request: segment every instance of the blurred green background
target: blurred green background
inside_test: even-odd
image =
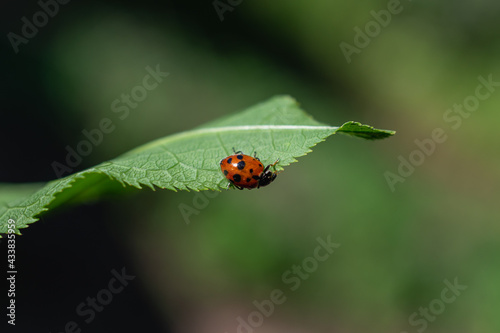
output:
[[[25,250],[22,264],[26,273],[40,261],[51,261],[53,251],[67,252],[64,265],[83,265],[89,273],[98,265],[104,269],[92,275],[104,287],[114,260],[100,252],[88,259],[94,248],[118,248],[118,258],[139,278],[135,288],[141,299],[133,304],[154,314],[154,322],[142,321],[142,328],[154,331],[189,332],[238,332],[238,316],[246,319],[256,308],[253,302],[267,300],[274,289],[282,290],[286,298],[254,332],[500,332],[500,291],[499,164],[497,124],[499,120],[500,91],[493,91],[456,129],[443,118],[447,110],[475,94],[481,76],[500,83],[499,3],[492,1],[403,1],[387,23],[371,34],[370,41],[347,61],[339,45],[344,42],[355,46],[356,33],[367,25],[376,27],[373,11],[379,16],[395,1],[298,1],[242,1],[224,14],[222,22],[212,1],[129,2],[106,1],[72,2],[59,6],[59,12],[15,53],[6,37],[3,44],[2,114],[3,162],[0,170],[3,182],[45,181],[56,178],[50,163],[65,160],[67,145],[73,147],[84,138],[81,131],[96,128],[102,118],[111,118],[117,126],[74,171],[81,170],[112,158],[150,140],[184,130],[250,106],[278,94],[291,94],[316,120],[336,126],[350,120],[397,131],[396,137],[373,142],[336,135],[314,148],[314,152],[287,168],[269,188],[251,191],[224,191],[220,194],[145,190],[114,200],[50,214],[24,231],[17,244]],[[19,295],[30,301],[29,288],[71,290],[72,299],[50,298],[56,314],[36,316],[44,329],[61,330],[74,313],[74,306],[97,290],[73,282],[80,274],[59,265],[57,283],[25,279]],[[401,155],[406,160],[418,147],[414,141],[429,139],[436,128],[442,128],[447,136],[411,175],[391,188],[384,173],[397,173]],[[122,120],[110,104],[142,83],[148,65],[171,74]],[[328,238],[341,245],[293,291],[281,275],[313,254],[318,238]],[[31,18],[41,7],[33,1],[2,6],[2,31],[20,33],[23,15]],[[109,331],[112,324],[102,319],[114,312],[122,323],[133,319],[120,315],[119,295],[97,321],[84,328],[94,332]],[[447,281],[456,280],[468,287],[450,304],[440,301]],[[432,320],[416,313],[431,306]],[[186,205],[196,210],[187,219],[181,212]]]

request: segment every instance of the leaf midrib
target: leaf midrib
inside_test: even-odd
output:
[[[245,125],[243,126],[228,126],[222,127],[204,128],[195,130],[187,131],[161,138],[151,142],[129,151],[122,156],[139,153],[157,146],[163,145],[172,142],[189,137],[195,137],[215,133],[219,134],[225,132],[251,131],[258,130],[299,130],[297,129],[306,130],[337,130],[341,127],[331,126],[323,126],[301,125]]]

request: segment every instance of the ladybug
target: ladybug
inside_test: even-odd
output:
[[[265,169],[255,152],[253,157],[242,153],[241,151],[234,151],[233,147],[234,154],[227,157],[221,160],[220,163],[221,170],[226,178],[230,181],[228,188],[231,184],[240,190],[244,188],[252,189],[266,186],[273,182],[277,176],[278,172],[269,171],[270,167],[274,167],[279,161],[279,159],[272,164],[266,166]]]

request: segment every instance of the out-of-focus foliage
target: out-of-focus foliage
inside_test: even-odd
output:
[[[498,25],[499,4],[492,1],[438,2],[402,1],[399,12],[380,28],[348,63],[339,45],[344,42],[356,46],[356,34],[381,15],[391,1],[301,1],[246,1],[226,12],[222,23],[210,2],[198,2],[194,11],[183,7],[178,12],[122,7],[116,3],[59,15],[65,26],[49,42],[41,56],[42,85],[56,108],[55,121],[83,129],[95,128],[103,117],[117,119],[116,129],[84,161],[92,166],[149,140],[186,129],[277,94],[291,94],[322,123],[340,124],[349,119],[399,131],[397,136],[388,141],[368,142],[340,137],[319,146],[311,157],[289,168],[265,191],[231,191],[210,196],[191,193],[143,193],[138,200],[118,202],[111,225],[127,219],[131,222],[126,230],[138,266],[162,314],[184,327],[198,318],[202,326],[191,331],[236,331],[238,315],[245,318],[256,309],[253,301],[269,299],[272,289],[283,289],[286,299],[263,324],[270,329],[290,332],[294,328],[320,332],[403,331],[414,332],[423,327],[418,309],[433,306],[437,314],[425,323],[428,332],[496,332],[500,331],[499,270],[500,235],[498,134],[500,92],[497,85],[485,86],[480,78],[500,82]],[[283,279],[283,274],[313,255],[318,239],[329,236],[340,246],[293,290]],[[147,68],[159,65],[171,75],[132,107],[122,100],[122,94],[131,95],[134,87],[141,84]],[[468,288],[442,309],[438,305],[447,281],[456,279]],[[115,100],[129,112],[116,114],[112,106]],[[403,178],[389,186],[388,172]],[[432,137],[436,129],[442,133],[440,143]],[[202,321],[208,317],[225,320]]]

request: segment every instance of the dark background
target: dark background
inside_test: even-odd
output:
[[[139,1],[70,1],[15,54],[6,34],[20,33],[23,15],[29,19],[42,8],[34,1],[20,1],[0,5],[1,48],[0,131],[1,146],[0,183],[45,182],[56,178],[51,163],[66,159],[66,146],[74,147],[83,139],[82,130],[96,128],[103,117],[113,119],[117,126],[73,171],[83,170],[159,137],[182,131],[262,101],[277,94],[291,94],[315,119],[335,126],[351,120],[398,131],[397,136],[377,143],[337,136],[314,148],[314,153],[286,169],[273,186],[258,191],[222,192],[186,222],[179,210],[181,204],[193,205],[194,193],[142,190],[116,199],[60,209],[43,216],[17,237],[16,326],[7,332],[62,332],[67,321],[76,320],[84,332],[150,331],[155,332],[236,332],[237,316],[245,317],[255,309],[251,302],[266,299],[274,288],[287,290],[280,276],[312,253],[318,237],[330,236],[342,246],[293,292],[287,292],[287,301],[266,318],[260,332],[305,332],[416,331],[421,327],[409,324],[409,316],[442,295],[443,281],[456,278],[469,287],[425,328],[430,332],[499,332],[499,179],[498,130],[500,92],[494,92],[455,130],[442,119],[446,110],[475,92],[479,75],[499,82],[498,2],[401,2],[403,8],[348,64],[339,46],[342,41],[353,45],[354,29],[374,20],[369,11],[386,10],[388,1],[304,1],[243,1],[220,20],[211,1]],[[120,121],[110,107],[112,101],[142,82],[147,66],[157,66],[171,74],[125,119]],[[392,192],[383,174],[388,171],[397,173],[400,155],[406,159],[417,147],[413,141],[428,139],[435,128],[443,128],[448,138]],[[123,269],[137,277],[88,325],[75,312],[76,306],[108,286],[113,270]],[[1,240],[2,253],[6,253],[6,239]]]

